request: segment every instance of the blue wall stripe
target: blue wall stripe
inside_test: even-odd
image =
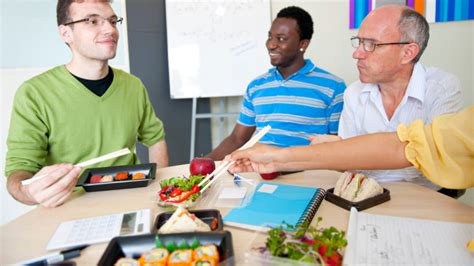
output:
[[[367,14],[367,5],[369,4],[366,2],[371,0],[355,0],[354,5],[355,3],[354,13],[355,11],[354,18],[354,27],[359,29],[360,25]]]

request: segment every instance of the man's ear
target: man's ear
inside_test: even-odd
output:
[[[61,38],[65,43],[69,45],[72,41],[72,31],[71,27],[62,25],[61,24],[58,28],[58,31]]]
[[[303,49],[301,50],[306,51],[310,43],[310,40],[306,39],[302,40],[300,42],[300,49]]]
[[[404,46],[402,50],[402,64],[405,64],[413,62],[414,58],[419,54],[420,50],[420,48],[418,44],[413,42],[405,45]]]

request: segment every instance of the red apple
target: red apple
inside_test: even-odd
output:
[[[201,157],[196,157],[190,161],[190,171],[191,175],[206,175],[212,173],[215,169],[215,164],[213,160],[209,158]]]
[[[263,179],[267,180],[271,180],[276,178],[280,175],[282,174],[279,172],[273,172],[271,173],[260,173],[260,175]]]

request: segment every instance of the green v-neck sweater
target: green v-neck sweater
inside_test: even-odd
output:
[[[6,158],[5,173],[7,177],[15,170],[23,170],[35,173],[45,166],[62,162],[77,163],[93,158],[127,147],[134,152],[137,140],[146,146],[150,146],[163,139],[165,135],[162,121],[156,117],[144,86],[138,78],[121,70],[113,68],[114,74],[113,82],[102,97],[97,96],[84,86],[68,72],[65,66],[58,66],[23,83],[16,93],[12,113],[7,144],[8,149]],[[116,165],[136,164],[140,162],[135,153],[96,164],[90,167],[98,167]]]

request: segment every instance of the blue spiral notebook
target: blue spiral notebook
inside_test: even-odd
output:
[[[233,208],[224,218],[224,223],[229,226],[233,226],[248,229],[260,231],[266,231],[270,227],[276,227],[285,223],[292,225],[302,224],[306,221],[311,222],[316,212],[325,196],[326,192],[324,189],[280,184],[268,182],[262,182],[257,187],[251,202],[245,208]]]

